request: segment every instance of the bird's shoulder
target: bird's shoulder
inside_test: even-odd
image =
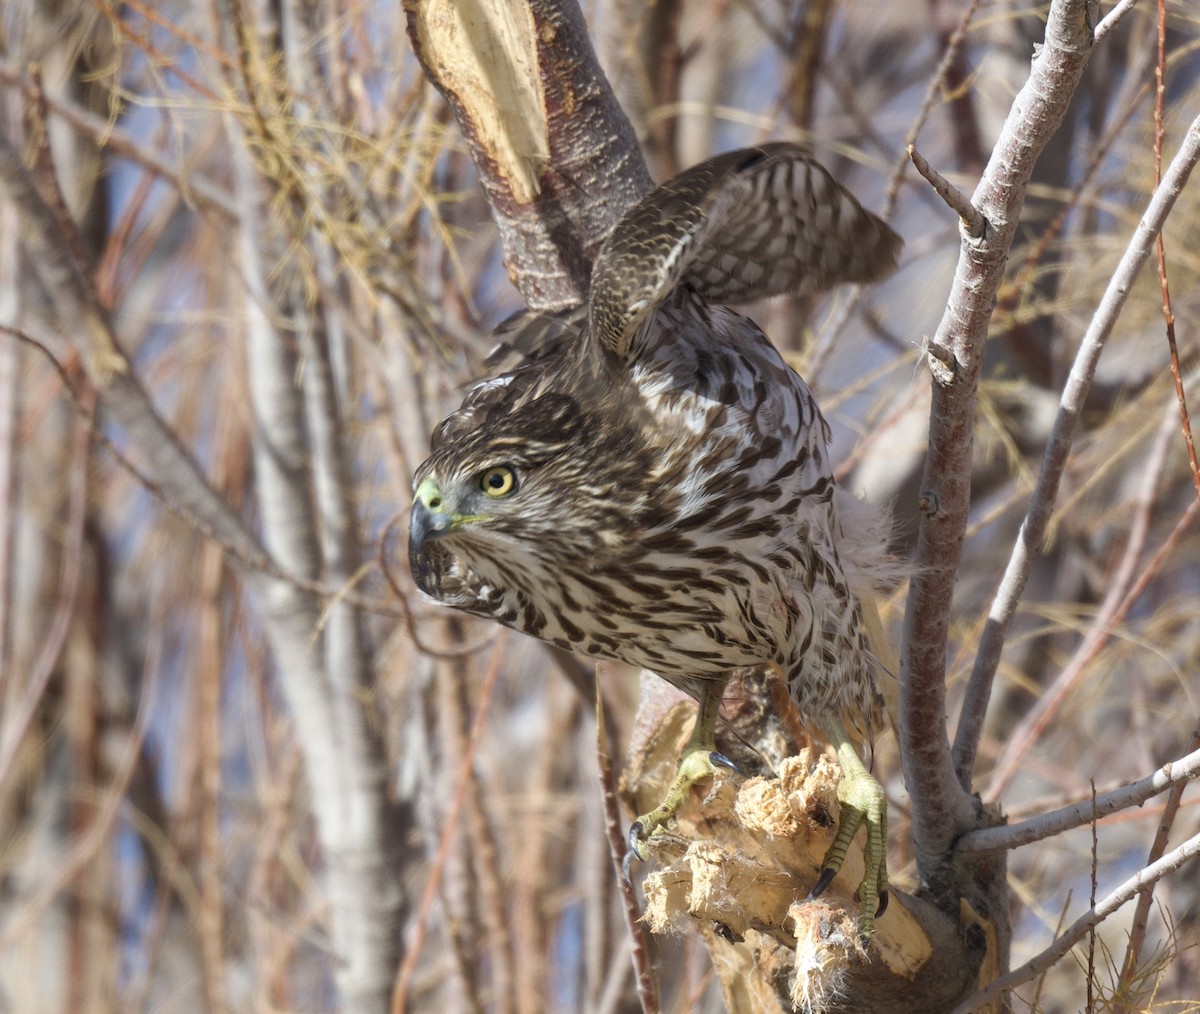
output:
[[[618,420],[627,423],[630,410],[637,411],[627,384],[615,383],[603,356],[590,355],[586,332],[586,310],[577,308],[557,313],[522,311],[496,329],[498,344],[485,362],[502,371],[475,384],[467,393],[461,406],[441,423],[430,442],[435,453],[448,452],[456,446],[461,450],[490,439],[514,440],[520,437],[533,445],[560,446],[567,442],[588,442],[589,434]]]
[[[584,340],[587,323],[587,308],[583,305],[552,312],[524,308],[511,315],[496,326],[493,333],[497,343],[484,359],[484,365],[493,371],[504,372],[563,354],[569,347]]]

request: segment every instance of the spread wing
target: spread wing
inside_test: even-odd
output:
[[[600,251],[592,273],[590,325],[594,336],[608,349],[625,359],[639,329],[679,287],[686,286],[708,304],[739,302],[780,294],[816,292],[839,283],[873,281],[893,271],[902,241],[886,223],[863,208],[804,147],[788,143],[775,143],[716,156],[661,185],[626,213]]]

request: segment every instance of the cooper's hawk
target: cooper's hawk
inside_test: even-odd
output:
[[[856,597],[844,566],[825,422],[809,390],[754,322],[718,304],[876,279],[893,269],[901,241],[884,222],[864,210],[803,147],[780,143],[720,155],[666,182],[624,215],[596,258],[587,310],[532,322],[509,340],[527,356],[520,367],[477,386],[434,434],[432,455],[417,472],[410,535],[410,565],[420,589],[441,603],[487,617],[577,653],[644,666],[700,700],[700,719],[664,806],[640,818],[630,834],[635,847],[672,814],[693,782],[711,771],[716,717],[723,683],[735,668],[771,663],[781,668],[801,713],[825,729],[843,765],[841,825],[816,891],[828,884],[858,826],[868,824],[867,873],[860,890],[862,932],[871,933],[877,902],[886,901],[886,800],[859,758],[847,730],[868,738],[879,717],[878,692]]]

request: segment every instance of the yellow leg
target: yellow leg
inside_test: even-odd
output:
[[[837,793],[840,806],[840,818],[836,836],[823,861],[823,870],[809,897],[813,898],[822,893],[842,866],[850,844],[860,826],[867,825],[867,838],[864,854],[865,872],[857,894],[860,904],[859,930],[866,939],[873,935],[875,918],[886,910],[888,893],[886,861],[887,811],[886,797],[882,787],[864,766],[842,722],[831,718],[825,725],[825,730],[836,752],[842,774]]]
[[[696,723],[681,758],[676,775],[661,804],[653,810],[637,818],[628,832],[629,851],[626,855],[624,864],[627,877],[629,864],[633,857],[645,859],[644,842],[676,813],[687,797],[694,784],[714,773],[718,764],[729,767],[734,766],[715,750],[715,730],[721,699],[722,684],[716,682],[711,689],[706,689],[701,699]]]

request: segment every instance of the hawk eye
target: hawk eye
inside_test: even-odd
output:
[[[480,475],[480,487],[484,493],[490,497],[496,498],[505,497],[515,492],[517,485],[516,475],[512,468],[506,465],[501,465],[488,468]]]

